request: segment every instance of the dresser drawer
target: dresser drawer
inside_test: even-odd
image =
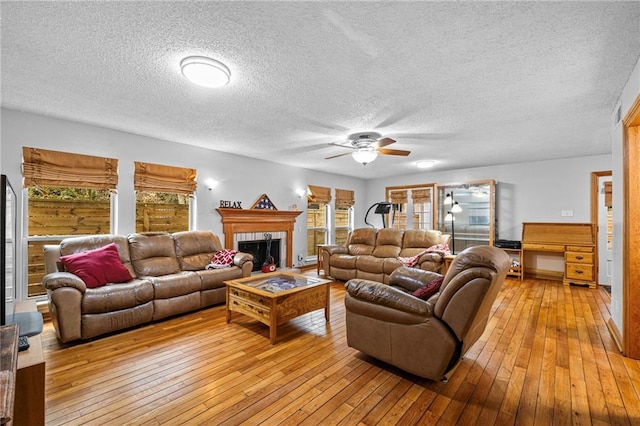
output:
[[[580,252],[565,252],[565,263],[574,263],[593,264],[594,257],[592,253]]]
[[[593,265],[582,264],[566,263],[565,274],[565,279],[569,280],[573,279],[585,281],[593,281]]]
[[[570,245],[566,247],[566,251],[575,252],[584,252],[593,253],[593,247],[589,246],[570,246]]]

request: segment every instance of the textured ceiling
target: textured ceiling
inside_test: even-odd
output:
[[[433,159],[438,170],[611,153],[609,116],[640,55],[640,2],[80,2],[1,2],[2,106],[301,167],[368,179],[416,172],[415,161]],[[413,151],[409,157],[382,156],[364,168],[349,156],[323,160],[346,150],[329,144],[345,142],[348,134],[371,130],[398,140],[391,148]],[[206,55],[222,61],[232,70],[232,83],[221,89],[201,89],[182,78],[178,63],[188,55]]]

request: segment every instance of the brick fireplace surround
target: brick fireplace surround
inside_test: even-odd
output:
[[[286,233],[285,241],[284,245],[286,254],[284,259],[286,267],[293,267],[292,241],[295,222],[297,217],[303,211],[284,211],[264,209],[244,209],[216,208],[222,219],[223,231],[225,237],[224,246],[228,249],[237,249],[234,246],[234,234],[246,233],[282,232]]]

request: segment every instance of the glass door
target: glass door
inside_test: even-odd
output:
[[[453,255],[469,247],[477,245],[493,245],[495,237],[495,181],[490,180],[441,185],[437,185],[437,229],[452,236],[450,247]]]

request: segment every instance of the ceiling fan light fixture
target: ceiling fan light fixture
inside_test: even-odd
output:
[[[197,85],[209,88],[215,88],[224,86],[230,82],[230,70],[222,63],[216,60],[207,57],[197,56],[192,56],[183,59],[180,64],[182,75],[193,83]]]
[[[352,152],[352,156],[355,161],[364,165],[370,163],[376,159],[379,153],[374,149],[370,148],[364,148],[362,149],[357,149]]]

